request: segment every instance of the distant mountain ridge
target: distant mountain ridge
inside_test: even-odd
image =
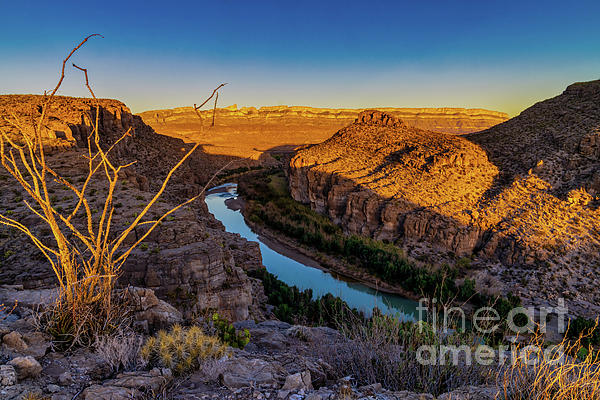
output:
[[[247,158],[269,160],[271,152],[290,151],[298,147],[321,142],[346,125],[352,123],[363,109],[341,109],[294,106],[242,107],[233,106],[218,108],[215,117],[215,126],[211,126],[213,112],[209,109],[200,112],[201,120],[192,107],[181,107],[168,110],[145,111],[138,115],[158,133],[179,138],[189,142],[201,142],[206,153]],[[463,134],[483,130],[507,120],[509,116],[501,112],[478,109],[446,108],[383,108],[385,112],[400,118],[408,124],[424,129],[455,134]]]
[[[407,108],[377,107],[377,109],[400,118],[408,124],[420,128],[451,133],[462,134],[481,130],[505,121],[509,118],[506,113],[482,109],[471,109],[446,107],[434,108]],[[357,117],[359,113],[371,108],[348,109],[320,108],[305,106],[292,106],[282,105],[278,106],[250,107],[238,108],[236,104],[231,106],[217,109],[220,124],[227,124],[229,118],[267,119],[298,118],[330,120],[337,120],[341,123],[348,123]],[[138,114],[148,123],[165,124],[171,123],[175,124],[182,123],[190,117],[195,123],[197,118],[192,107],[180,107],[178,108],[146,111]],[[202,115],[208,117],[212,114],[212,110],[203,110]]]

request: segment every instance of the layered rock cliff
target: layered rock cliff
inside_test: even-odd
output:
[[[203,201],[199,200],[190,207],[180,210],[160,226],[132,255],[122,271],[121,283],[152,288],[159,296],[191,314],[207,308],[216,309],[233,320],[247,319],[251,310],[257,310],[259,294],[254,292],[253,283],[244,272],[244,268],[255,268],[261,265],[261,256],[257,245],[225,232],[223,227],[208,211]],[[160,185],[167,172],[181,157],[189,146],[180,140],[157,134],[120,101],[103,99],[99,103],[98,119],[101,142],[104,147],[113,143],[126,132],[131,133],[114,151],[114,160],[121,164],[138,161],[124,171],[122,186],[117,189],[115,200],[114,230],[131,222]],[[86,175],[85,147],[96,116],[95,101],[88,99],[57,97],[51,103],[42,129],[49,155],[48,163],[77,185]],[[57,281],[50,267],[23,235],[0,224],[0,284],[21,285],[27,288],[50,287]],[[169,185],[163,200],[155,206],[154,215],[165,211],[199,191],[210,175],[228,159],[207,155],[199,149],[179,170]],[[0,122],[0,129],[15,133],[17,124],[27,131],[33,131],[33,123],[39,119],[43,100],[42,96],[10,95],[0,97],[0,115],[5,116]],[[28,196],[1,167],[0,212],[10,215],[28,226],[44,240],[51,240],[50,232],[38,219],[29,212],[23,202]],[[75,199],[72,193],[53,183],[51,187],[53,202],[64,210],[73,207]],[[90,186],[90,197],[98,197],[97,208],[101,208],[105,187],[99,178]]]
[[[146,123],[162,134],[180,137],[190,141],[197,141],[208,144],[207,151],[214,154],[223,154],[258,158],[261,154],[270,150],[289,149],[301,145],[318,143],[330,137],[332,133],[352,122],[363,109],[334,109],[293,106],[276,106],[256,108],[252,107],[237,108],[237,105],[216,110],[215,126],[211,127],[213,110],[201,111],[202,123],[192,107],[187,107],[164,110],[147,111],[140,114]],[[386,113],[400,118],[410,126],[442,132],[462,134],[481,130],[505,121],[509,117],[504,113],[479,109],[445,108],[383,108]]]
[[[600,215],[598,204],[600,164],[597,139],[600,126],[600,81],[570,85],[561,96],[534,105],[517,117],[490,129],[462,137],[416,129],[381,111],[365,111],[354,122],[323,143],[299,151],[290,163],[290,188],[294,198],[331,217],[348,231],[396,242],[414,256],[434,262],[453,262],[454,257],[472,257],[487,283],[512,290],[519,285],[521,295],[536,304],[555,303],[558,297],[566,297],[573,310],[592,314],[600,309],[599,282],[593,277],[600,257]]]

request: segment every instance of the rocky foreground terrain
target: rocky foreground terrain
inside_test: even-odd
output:
[[[95,351],[83,347],[67,353],[52,352],[49,337],[36,331],[31,323],[31,310],[21,307],[21,315],[13,314],[0,322],[1,349],[0,354],[0,398],[13,400],[32,399],[70,400],[75,398],[85,400],[131,400],[162,399],[185,400],[195,399],[242,400],[254,399],[321,400],[361,399],[368,400],[492,400],[499,390],[495,385],[465,386],[435,396],[425,393],[386,390],[380,383],[358,385],[355,377],[349,376],[335,379],[340,374],[324,358],[334,356],[337,349],[342,349],[348,344],[338,332],[330,328],[298,326],[275,320],[269,320],[258,323],[247,321],[237,323],[236,327],[248,329],[253,339],[244,350],[230,349],[230,356],[204,364],[201,369],[183,377],[174,376],[171,370],[163,368],[131,368],[123,372],[116,362],[120,356],[113,351],[123,346],[116,346],[119,340],[132,347],[137,345],[136,339],[119,337]],[[166,308],[152,295],[148,296],[142,289],[134,289],[135,295],[141,294],[137,316],[144,321],[150,317],[165,323],[174,311]]]
[[[600,193],[600,81],[571,84],[561,95],[534,105],[515,118],[483,131],[463,136],[438,133],[413,127],[392,115],[381,111],[363,111],[355,121],[322,143],[299,151],[290,163],[290,189],[294,198],[331,217],[348,231],[395,242],[416,259],[438,265],[442,262],[456,263],[459,258],[472,258],[471,269],[466,274],[477,279],[479,288],[484,291],[517,293],[526,303],[535,305],[556,304],[559,297],[564,297],[571,314],[595,317],[600,313],[600,281],[596,278],[600,259],[600,215],[598,197]]]
[[[212,154],[221,154],[241,157],[268,158],[266,152],[276,156],[278,151],[289,150],[301,145],[318,143],[328,138],[336,131],[352,122],[363,109],[335,109],[294,106],[276,106],[256,108],[252,107],[238,108],[234,105],[229,107],[217,109],[215,126],[211,128],[212,110],[201,111],[202,121],[199,120],[192,107],[147,111],[139,114],[145,122],[161,134],[178,137],[190,141],[206,144],[205,150]],[[482,130],[507,120],[507,113],[478,109],[446,108],[383,108],[382,110],[401,119],[411,126],[434,131],[458,134],[463,134]]]

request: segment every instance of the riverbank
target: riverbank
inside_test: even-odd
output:
[[[257,227],[253,230],[239,210],[244,207],[244,199],[238,196],[236,184],[226,184],[208,191],[205,201],[211,213],[224,224],[227,231],[240,234],[245,239],[258,242],[266,270],[289,288],[279,291],[285,298],[296,286],[305,301],[305,291],[310,290],[308,297],[314,300],[335,298],[339,298],[347,303],[349,307],[364,312],[367,317],[376,306],[384,314],[399,316],[408,320],[415,320],[418,303],[404,296],[380,290],[370,285],[363,284],[360,280],[337,274],[318,260],[319,256],[289,242],[280,240],[274,232],[268,232]],[[278,306],[282,299],[275,295],[273,304]]]
[[[245,223],[256,233],[265,244],[275,251],[308,266],[328,272],[339,279],[351,282],[358,282],[379,292],[398,295],[417,301],[423,297],[406,290],[399,286],[383,282],[375,276],[363,270],[359,270],[358,267],[349,265],[342,260],[309,247],[302,244],[292,238],[283,235],[263,225],[250,220],[245,209],[246,202],[240,195],[238,197],[226,200],[225,203],[229,209],[236,211],[240,211],[244,218]]]
[[[245,175],[239,179],[239,193],[247,202],[244,211],[245,218],[254,226],[269,229],[274,237],[284,236],[283,241],[291,243],[291,247],[301,248],[333,271],[360,281],[366,281],[372,287],[395,293],[402,293],[409,297],[435,297],[442,303],[457,300],[470,300],[473,296],[482,297],[475,290],[475,281],[463,277],[465,271],[447,264],[437,265],[421,262],[408,258],[402,249],[389,242],[380,241],[358,235],[348,235],[326,216],[315,212],[308,207],[295,201],[290,197],[286,178],[282,171],[270,170]]]
[[[250,220],[244,213],[244,209],[242,204],[241,212],[247,225],[270,247],[276,251],[298,261],[315,268],[328,272],[341,280],[358,282],[379,292],[398,295],[416,301],[423,297],[408,291],[397,285],[393,285],[382,281],[375,276],[355,266],[352,266],[337,258],[323,253],[304,245],[265,226]]]

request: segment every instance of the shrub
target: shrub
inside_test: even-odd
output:
[[[598,320],[592,320],[586,319],[582,317],[578,317],[574,320],[570,321],[567,333],[567,337],[571,339],[576,339],[581,338],[582,344],[583,346],[596,345],[600,345],[600,330],[597,328],[598,324]]]
[[[328,294],[322,297],[313,300],[313,291],[309,289],[301,291],[295,286],[289,286],[265,269],[260,269],[248,272],[249,276],[260,279],[263,285],[265,293],[268,299],[268,303],[275,306],[274,313],[277,318],[283,321],[290,323],[310,325],[325,325],[336,329],[340,323],[348,318],[365,320],[364,314],[355,309],[351,309],[341,298]]]
[[[456,266],[459,270],[462,270],[471,268],[471,259],[467,257],[462,257],[457,261]]]
[[[94,345],[96,353],[106,361],[111,368],[113,373],[123,370],[127,371],[132,370],[141,362],[139,355],[141,347],[143,343],[143,338],[139,335],[130,331],[121,331],[108,335],[103,335],[98,337]]]
[[[344,337],[333,345],[317,346],[316,353],[332,366],[333,377],[337,379],[351,375],[356,379],[358,385],[367,385],[380,382],[387,389],[396,391],[405,390],[430,393],[436,395],[467,385],[479,385],[491,382],[488,368],[469,362],[462,357],[457,365],[450,363],[435,365],[425,365],[417,356],[416,349],[422,345],[432,346],[438,348],[442,345],[455,345],[465,342],[467,346],[475,344],[474,336],[456,332],[450,335],[437,334],[426,322],[413,323],[401,321],[397,318],[374,313],[373,317],[366,321],[356,320],[340,327]]]
[[[204,361],[219,359],[227,355],[227,347],[218,337],[206,335],[200,327],[194,326],[188,328],[184,328],[179,325],[174,325],[169,332],[162,330],[155,335],[147,339],[140,352],[142,359],[152,367],[164,367],[169,368],[177,375],[181,375],[199,369]]]
[[[226,344],[232,347],[242,349],[250,342],[250,333],[248,329],[240,330],[236,330],[234,326],[226,319],[220,317],[218,313],[214,313],[212,316],[212,323],[219,338]]]
[[[129,327],[131,320],[130,316],[131,310],[127,301],[123,295],[111,292],[108,297],[92,302],[79,302],[67,303],[64,298],[60,298],[43,309],[34,314],[37,329],[44,331],[53,337],[53,347],[58,350],[65,350],[75,345],[82,345],[86,346],[93,345],[96,339],[101,336],[113,334]]]

